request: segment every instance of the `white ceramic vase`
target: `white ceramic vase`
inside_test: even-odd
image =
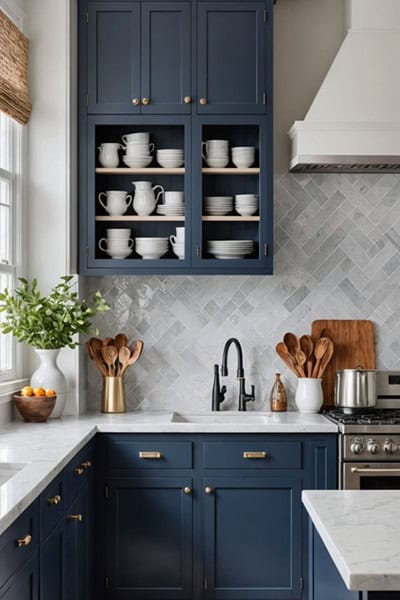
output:
[[[295,394],[295,403],[300,413],[318,413],[322,407],[323,401],[322,379],[318,378],[299,378],[297,388]]]
[[[61,349],[35,349],[40,361],[40,367],[32,374],[30,384],[33,388],[42,387],[45,389],[55,389],[57,396],[55,406],[49,418],[59,418],[64,410],[67,397],[67,385],[65,377],[57,365],[57,358]]]

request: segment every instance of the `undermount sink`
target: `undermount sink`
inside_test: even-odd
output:
[[[24,468],[25,464],[18,464],[12,463],[0,462],[0,487],[9,480]]]
[[[212,414],[195,414],[174,412],[172,418],[172,422],[177,423],[182,423],[221,424],[230,424],[235,423],[243,425],[248,424],[262,424],[268,422],[268,417],[264,414],[250,414],[246,412],[227,412],[216,412]]]

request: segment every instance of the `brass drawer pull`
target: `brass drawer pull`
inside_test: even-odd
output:
[[[48,499],[48,504],[51,505],[58,505],[61,501],[62,500],[61,496],[57,494],[53,497]]]
[[[189,96],[185,96],[184,99],[184,103],[186,104],[190,104],[192,102],[192,98]]]
[[[140,451],[139,453],[139,457],[142,459],[161,459],[161,453],[157,451]]]
[[[200,101],[199,101],[201,105],[206,105],[207,103],[207,99],[205,98],[200,98]]]
[[[243,458],[246,459],[266,459],[268,455],[267,452],[263,451],[256,452],[252,451],[247,451],[243,452]]]
[[[150,99],[145,97],[143,98],[142,99],[142,103],[143,105],[147,105],[150,104]]]
[[[188,495],[192,493],[192,488],[188,486],[184,487],[184,490],[183,490],[186,495]]]
[[[17,539],[17,547],[19,548],[28,546],[31,542],[32,541],[32,537],[29,533],[22,538]]]
[[[84,472],[84,468],[78,467],[79,468],[75,468],[75,473],[79,476],[81,476]]]
[[[209,487],[211,486],[206,486],[204,491],[207,495],[211,495],[213,492],[213,488]]]
[[[71,514],[67,516],[68,519],[72,521],[82,522],[83,519],[82,514]]]
[[[139,98],[135,97],[132,99],[132,103],[134,106],[138,106],[140,103],[140,102]]]
[[[81,467],[83,467],[85,469],[91,468],[92,466],[92,462],[88,460],[81,463]]]

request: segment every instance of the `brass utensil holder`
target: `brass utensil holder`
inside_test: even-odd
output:
[[[102,401],[101,413],[125,413],[126,409],[124,387],[124,382],[122,377],[114,377],[108,376],[103,378]]]

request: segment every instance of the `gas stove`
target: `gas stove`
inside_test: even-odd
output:
[[[380,409],[376,409],[350,413],[345,412],[339,409],[331,410],[325,414],[328,418],[336,423],[341,433],[364,433],[368,434],[377,433],[400,433],[400,409]]]

